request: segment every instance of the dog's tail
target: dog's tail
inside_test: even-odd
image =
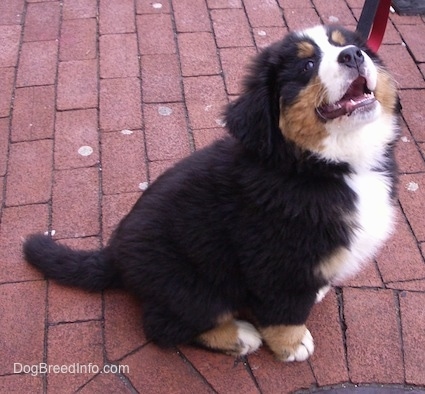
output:
[[[55,242],[50,236],[39,234],[35,234],[28,237],[24,243],[23,248],[24,255],[26,260],[45,274],[47,278],[51,278],[62,284],[79,287],[91,291],[99,291],[109,288],[117,288],[121,287],[120,275],[116,270],[110,257],[108,257],[107,249],[103,249],[96,251],[87,251],[75,250]]]

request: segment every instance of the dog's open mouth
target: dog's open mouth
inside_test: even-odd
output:
[[[315,109],[320,118],[325,121],[335,119],[345,115],[349,116],[356,110],[360,108],[365,110],[372,106],[376,101],[374,94],[367,87],[367,80],[362,76],[358,76],[352,83],[342,98],[338,101],[334,103],[321,106]]]

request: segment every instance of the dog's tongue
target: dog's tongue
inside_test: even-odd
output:
[[[357,109],[371,104],[376,101],[373,93],[365,93],[366,83],[366,79],[360,75],[356,80],[354,80],[345,94],[342,99],[332,104],[326,105],[316,108],[316,112],[318,113],[319,117],[326,121],[327,120],[332,120],[344,115],[349,115]]]

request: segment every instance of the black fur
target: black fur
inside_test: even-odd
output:
[[[40,234],[34,234],[27,238],[23,248],[24,254],[29,262],[44,272],[47,277],[53,278],[58,282],[66,285],[77,286],[89,291],[100,291],[106,288],[113,288],[122,286],[118,273],[111,262],[107,248],[99,251],[80,251],[74,250],[64,245],[54,242],[51,237]]]
[[[347,163],[334,163],[322,161],[286,140],[279,129],[279,99],[285,84],[292,82],[295,93],[309,81],[296,81],[296,72],[292,68],[290,55],[293,51],[292,37],[271,47],[258,56],[245,85],[245,93],[226,109],[226,123],[231,135],[183,160],[160,176],[148,189],[118,226],[106,248],[95,252],[75,251],[53,242],[49,237],[37,235],[28,238],[24,247],[25,258],[48,276],[65,284],[77,286],[90,290],[99,290],[121,285],[135,294],[143,302],[145,334],[159,345],[169,346],[190,342],[199,334],[213,327],[222,313],[249,310],[259,326],[303,324],[307,318],[319,288],[327,283],[315,271],[320,262],[341,246],[349,246],[352,230],[341,216],[355,210],[356,196],[342,178],[352,170]]]

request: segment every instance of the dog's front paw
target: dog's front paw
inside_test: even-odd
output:
[[[266,327],[261,329],[261,333],[268,346],[279,360],[287,362],[299,361],[303,361],[309,358],[314,353],[314,343],[312,335],[305,325],[277,325]]]
[[[245,321],[236,320],[235,322],[238,328],[237,331],[238,340],[240,347],[239,355],[242,356],[254,352],[261,346],[262,342],[260,333],[257,331],[253,325]]]
[[[284,349],[283,354],[282,360],[286,362],[300,361],[304,361],[308,359],[312,355],[314,351],[314,341],[310,331],[306,328],[305,334],[301,341],[298,345],[292,346]]]
[[[246,321],[234,320],[232,316],[228,319],[221,322],[215,327],[210,330],[203,333],[195,339],[195,343],[198,343],[211,349],[219,351],[237,357],[244,356],[257,350],[261,346],[262,342],[261,336],[254,326]]]

